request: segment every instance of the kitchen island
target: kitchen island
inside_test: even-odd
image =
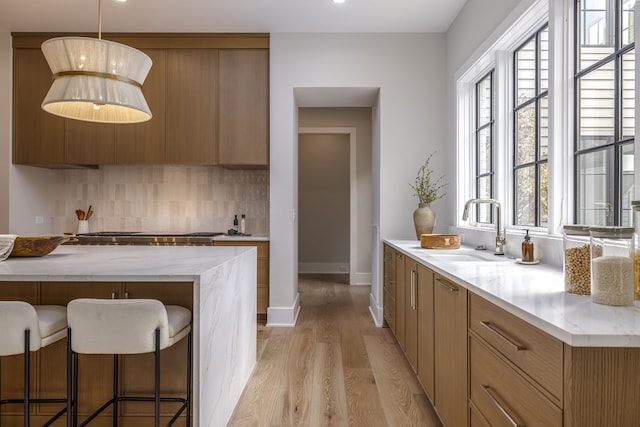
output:
[[[157,298],[165,303],[182,305],[192,310],[193,344],[193,426],[217,426],[226,425],[256,362],[256,249],[252,247],[212,247],[68,246],[59,247],[48,256],[37,258],[10,258],[0,264],[0,300],[22,300],[35,304],[65,304],[72,299],[82,297],[123,298]],[[64,392],[66,339],[36,352],[36,395],[43,397]],[[184,392],[186,342],[181,342],[162,352],[163,377],[162,392],[178,395]],[[88,377],[81,378],[80,393],[88,393],[90,402],[100,401],[110,393],[111,357],[97,355],[90,361],[93,369],[86,369]],[[152,372],[147,373],[151,355],[125,356],[122,388],[129,394],[152,388]],[[21,393],[20,373],[20,357],[3,358],[0,364],[0,392],[3,398]],[[153,409],[149,405],[127,404],[121,412],[126,415],[123,425],[148,425]],[[4,410],[0,425],[19,425],[20,407]],[[39,404],[35,416],[45,416],[56,408]],[[79,407],[80,414],[89,411],[89,407]]]

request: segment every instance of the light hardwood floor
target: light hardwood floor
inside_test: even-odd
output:
[[[263,325],[258,325],[258,359],[257,364],[230,422],[229,426],[322,426],[403,427],[408,426],[441,427],[433,409],[389,329],[375,327],[368,309],[370,286],[347,286],[339,276],[301,275],[299,285],[301,310],[296,328],[268,328]]]

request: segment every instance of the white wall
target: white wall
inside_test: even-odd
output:
[[[446,33],[446,92],[445,96],[446,114],[446,137],[448,141],[446,155],[450,170],[455,172],[457,159],[456,150],[456,74],[477,60],[482,53],[492,45],[511,23],[509,18],[517,12],[523,12],[532,4],[534,0],[468,0]],[[451,197],[446,198],[451,215],[459,215],[462,207],[456,206],[458,197],[454,197],[454,185],[450,189]],[[455,224],[455,218],[451,218],[450,224]]]
[[[371,166],[374,173],[379,169],[379,176],[374,176],[374,193],[379,187],[379,194],[374,194],[374,231],[378,228],[381,237],[415,238],[411,215],[417,204],[409,185],[420,165],[431,151],[445,152],[444,105],[445,47],[443,34],[271,34],[270,45],[271,181],[271,279],[269,324],[294,324],[298,308],[297,273],[297,227],[295,219],[297,208],[297,115],[293,88],[310,87],[380,87],[379,103],[374,107],[374,118],[380,118],[374,125],[374,145],[379,141],[379,147],[374,147],[374,162],[380,158],[380,164]],[[372,280],[372,311],[378,324],[382,322],[380,274],[378,263],[374,261],[375,276]],[[433,205],[440,222],[449,224],[447,204],[437,202]],[[435,174],[446,174],[446,162],[435,161]],[[374,257],[378,252],[379,241],[374,241]]]

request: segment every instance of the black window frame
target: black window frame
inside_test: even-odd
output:
[[[581,17],[583,12],[581,8],[582,0],[576,0],[574,23],[574,126],[573,159],[574,174],[573,187],[574,194],[573,203],[573,223],[580,223],[580,208],[579,204],[580,162],[581,156],[602,152],[606,153],[608,157],[606,174],[607,178],[607,199],[605,203],[607,207],[606,224],[586,224],[590,225],[606,225],[611,226],[630,225],[630,221],[623,223],[624,211],[628,211],[626,217],[630,218],[630,206],[625,210],[622,201],[622,154],[625,147],[635,144],[635,136],[623,136],[623,111],[621,98],[623,89],[622,64],[624,55],[635,49],[635,34],[634,41],[622,47],[622,28],[623,6],[624,0],[608,0],[609,15],[613,15],[614,20],[607,32],[614,42],[603,45],[595,45],[599,47],[613,47],[613,52],[592,64],[580,70],[580,62],[581,46],[590,47],[594,45],[582,45]],[[580,79],[610,63],[613,62],[614,72],[614,134],[609,143],[580,149],[580,136]],[[582,135],[583,138],[593,138],[593,135]],[[586,211],[588,206],[582,207]]]
[[[490,198],[494,198],[494,177],[495,173],[494,169],[495,127],[495,98],[494,81],[495,69],[492,69],[475,82],[475,123],[474,142],[475,152],[474,189],[476,198],[480,197],[480,183],[482,179],[489,178]],[[485,123],[480,123],[480,85],[489,77],[490,89],[490,119]],[[489,155],[489,167],[487,172],[480,173],[480,159],[478,154],[480,151],[480,144],[479,137],[482,131],[488,129],[490,138]],[[489,209],[489,218],[488,222],[480,221],[481,217],[480,213],[481,205],[476,203],[476,223],[489,224],[493,223],[493,209]]]

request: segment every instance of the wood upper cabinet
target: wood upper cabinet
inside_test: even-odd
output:
[[[467,290],[436,274],[434,278],[434,333],[435,365],[435,397],[434,405],[443,423],[447,426],[468,426],[468,374],[467,359],[468,352],[467,329]]]
[[[69,119],[65,119],[65,163],[72,164],[85,165],[111,164],[115,163],[115,124],[95,123]]]
[[[219,98],[218,163],[228,167],[269,167],[269,57],[267,49],[225,49],[220,51],[219,86]]]
[[[142,91],[152,113],[152,119],[146,122],[133,124],[116,125],[116,145],[115,149],[116,163],[121,164],[160,164],[165,163],[167,152],[166,138],[167,82],[167,54],[166,49],[141,49],[153,60],[153,65],[143,85]]]
[[[168,99],[167,112],[167,163],[174,164],[217,164],[217,113],[218,81],[216,77],[218,69],[218,49],[169,49],[167,53],[167,95]]]
[[[14,101],[14,140],[13,157],[13,162],[17,164],[44,165],[64,164],[65,145],[64,140],[65,134],[64,129],[65,123],[64,119],[45,112],[41,109],[41,105],[52,83],[51,71],[40,49],[14,49],[14,65],[13,69],[14,81],[13,97]]]
[[[76,165],[125,164],[180,164],[221,165],[231,168],[267,168],[269,152],[269,60],[268,35],[251,36],[209,35],[198,36],[188,35],[167,37],[155,34],[139,36],[115,36],[110,39],[139,48],[152,58],[153,64],[142,89],[153,116],[149,122],[121,125],[90,123],[61,118],[43,111],[40,106],[51,85],[51,72],[40,48],[40,43],[53,35],[14,35],[14,136],[13,163],[48,167],[67,167]]]

